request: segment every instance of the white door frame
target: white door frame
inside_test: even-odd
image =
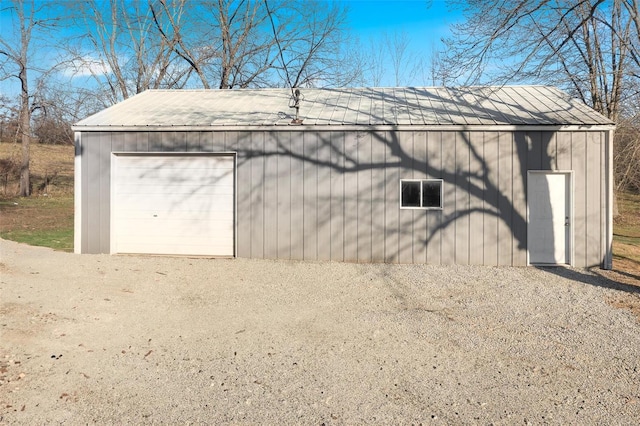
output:
[[[574,172],[571,170],[528,170],[527,173],[527,265],[548,265],[550,266],[554,264],[531,263],[530,260],[529,239],[530,209],[530,198],[529,194],[530,186],[530,181],[529,177],[534,174],[557,175],[561,174],[566,176],[569,180],[568,187],[569,194],[567,194],[566,201],[568,203],[567,207],[569,211],[569,234],[567,244],[569,245],[568,250],[568,262],[565,264],[557,264],[560,265],[574,265],[575,240],[574,235],[575,228],[574,223]]]

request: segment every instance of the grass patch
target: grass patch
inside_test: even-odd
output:
[[[620,240],[627,239],[624,241],[639,244],[640,244],[640,195],[636,194],[622,193],[618,193],[618,205],[620,215],[614,220],[614,236]]]
[[[62,145],[31,144],[31,162],[30,166],[32,190],[32,196],[27,198],[16,197],[19,187],[19,175],[14,164],[19,164],[21,152],[21,144],[11,143],[0,143],[0,238],[33,245],[42,246],[64,251],[73,251],[74,239],[74,201],[73,196],[74,146]]]
[[[73,233],[74,225],[74,200],[71,195],[57,197],[38,197],[5,199],[0,201],[0,238],[33,245],[49,247],[57,250],[68,251],[73,251],[74,237]]]
[[[640,276],[640,195],[627,193],[618,193],[618,200],[619,216],[615,218],[614,223],[613,251],[614,263],[614,269],[623,269]]]
[[[73,229],[63,229],[61,230],[39,231],[18,230],[5,233],[0,233],[0,237],[9,240],[36,246],[48,247],[57,250],[69,252],[73,251]]]
[[[622,239],[614,236],[613,252],[614,258],[625,259],[635,262],[638,266],[638,272],[640,272],[640,239],[637,238],[633,239]]]

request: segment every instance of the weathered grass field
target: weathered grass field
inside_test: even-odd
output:
[[[73,251],[73,189],[74,147],[69,145],[51,145],[33,144],[31,151],[31,180],[33,197],[21,198],[15,196],[19,191],[18,166],[20,161],[21,149],[20,144],[0,143],[0,237],[15,241],[67,251]]]

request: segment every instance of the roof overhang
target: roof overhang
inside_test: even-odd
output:
[[[582,131],[604,131],[615,130],[615,125],[604,124],[584,125],[498,125],[369,125],[303,125],[296,125],[244,126],[72,126],[73,131],[78,132],[168,132],[179,131],[183,132],[202,131],[214,132],[235,131],[260,132],[315,131],[323,132],[330,131],[447,131],[451,132],[470,131],[476,132],[483,131],[503,131],[507,132],[522,131],[546,131],[559,132]]]

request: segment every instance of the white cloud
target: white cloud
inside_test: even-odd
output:
[[[62,73],[64,76],[73,78],[78,77],[86,77],[96,75],[107,75],[112,73],[111,67],[104,61],[102,59],[93,57],[89,55],[87,55],[77,58],[75,58],[68,62],[66,66],[62,68]]]

